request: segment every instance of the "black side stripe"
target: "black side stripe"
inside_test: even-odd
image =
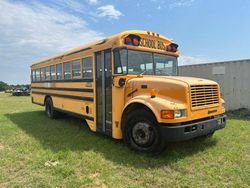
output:
[[[91,97],[74,96],[70,95],[57,94],[53,93],[46,93],[44,92],[32,91],[33,94],[37,94],[46,95],[59,97],[66,98],[81,100],[88,101],[93,101],[95,100]]]
[[[49,80],[37,81],[33,81],[30,83],[44,83],[51,82],[49,83],[64,82],[93,82],[93,79],[70,79],[68,80]]]
[[[84,118],[91,121],[94,121],[94,117],[89,116],[77,113],[65,110],[58,108],[54,108],[57,110],[70,115],[80,118]]]
[[[86,92],[93,92],[93,89],[87,88],[66,88],[52,87],[37,87],[33,86],[35,87],[31,87],[31,89],[39,89],[54,90],[67,91],[71,91]]]

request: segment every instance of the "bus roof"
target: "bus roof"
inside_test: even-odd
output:
[[[82,51],[87,50],[96,45],[106,43],[106,42],[111,40],[118,39],[126,35],[133,34],[141,34],[145,35],[150,33],[156,35],[160,38],[170,42],[174,42],[172,40],[161,35],[155,32],[146,31],[142,30],[126,30],[128,31],[124,31],[112,36],[108,37],[104,39],[89,43],[85,45],[80,46],[64,52],[56,54],[56,55],[41,59],[41,60],[36,61],[32,63],[32,65],[36,65],[41,63],[45,63],[53,60],[57,58],[63,57],[69,55]]]

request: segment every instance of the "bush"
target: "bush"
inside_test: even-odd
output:
[[[9,85],[4,82],[0,81],[0,91],[6,91],[4,90],[8,89],[9,86],[7,86]]]

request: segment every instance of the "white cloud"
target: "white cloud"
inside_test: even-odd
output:
[[[98,4],[100,2],[97,0],[87,0],[89,4],[94,5]]]
[[[170,5],[169,7],[172,8],[184,6],[190,6],[196,1],[194,0],[174,0]]]
[[[53,5],[54,4],[61,8],[72,10],[76,12],[84,12],[85,6],[84,7],[84,2],[77,0],[55,0],[54,2],[53,0],[51,4]]]
[[[26,3],[16,3],[12,1],[6,1],[0,1],[0,55],[1,59],[0,64],[0,80],[4,80],[8,82],[28,82],[29,78],[29,67],[31,63],[39,58],[50,55],[73,48],[86,43],[103,38],[103,34],[97,32],[88,28],[88,24],[82,19],[58,9],[53,9],[38,3],[24,4]],[[6,67],[9,67],[9,71],[10,75],[7,79],[2,72],[4,66],[6,72]],[[17,69],[18,67],[27,73],[12,72],[13,68]],[[11,80],[11,73],[15,76],[20,74],[19,80]],[[26,75],[25,78],[20,75]]]
[[[100,17],[106,17],[110,19],[117,19],[121,16],[123,15],[118,9],[117,11],[113,5],[104,5],[106,6],[102,6],[98,8],[97,9],[97,16]]]
[[[209,59],[204,57],[196,56],[197,57],[181,55],[179,58],[179,65],[184,65],[199,64],[213,62],[216,60]]]

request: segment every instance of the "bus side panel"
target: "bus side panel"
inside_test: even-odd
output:
[[[60,109],[64,110],[65,111],[69,111],[74,113],[81,114],[85,116],[93,117],[93,110],[94,112],[93,105],[94,107],[93,102],[89,101],[85,101],[72,99],[68,99],[60,97],[57,97],[53,96],[52,98],[54,107]]]
[[[33,102],[34,103],[42,105],[44,105],[44,100],[45,96],[44,95],[36,94],[32,94],[32,98]]]
[[[92,131],[96,131],[95,122],[94,123],[95,119],[94,96],[94,92],[93,91],[91,92],[92,87],[93,83],[91,82],[84,82],[76,83],[72,82],[69,82],[65,83],[33,83],[31,89],[32,87],[32,91],[33,103],[44,105],[44,101],[46,96],[50,96],[52,98],[53,104],[53,105],[56,109],[61,110],[64,112],[72,113],[73,114],[84,117],[89,127]],[[85,89],[90,90],[89,92],[81,91],[71,91],[66,89],[69,88],[84,90]],[[93,101],[85,101],[84,98],[85,97],[89,99],[93,99]],[[74,97],[81,97],[78,99],[74,99]],[[53,94],[56,95],[63,95],[61,96],[53,96]],[[55,89],[60,87],[60,90]],[[43,94],[40,94],[35,92],[39,92]],[[65,96],[67,97],[62,97]]]

